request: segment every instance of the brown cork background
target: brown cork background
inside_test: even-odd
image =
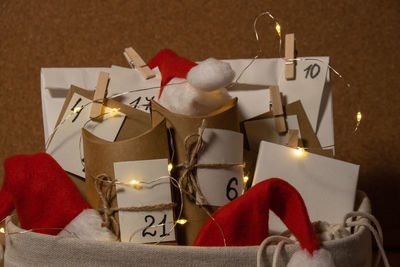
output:
[[[399,36],[400,22],[400,0],[339,0],[331,1],[309,0],[297,1],[245,0],[133,1],[103,1],[81,0],[57,1],[43,0],[37,1],[1,0],[0,5],[0,98],[3,105],[0,109],[0,161],[17,153],[35,153],[44,149],[42,117],[40,94],[40,67],[95,67],[115,65],[128,66],[121,53],[126,46],[133,46],[147,61],[161,49],[167,47],[192,60],[202,60],[208,57],[225,58],[251,58],[256,54],[257,46],[252,28],[254,19],[261,11],[269,10],[281,24],[283,33],[295,32],[298,56],[330,56],[332,65],[352,84],[351,90],[345,87],[343,81],[332,75],[335,134],[337,158],[361,165],[359,188],[367,192],[372,201],[373,211],[383,225],[386,247],[400,247],[400,144],[399,140],[400,66]],[[273,24],[267,18],[258,23],[264,57],[278,57],[278,44]],[[363,113],[363,120],[357,135],[353,134],[358,105]],[[3,166],[0,171],[3,177]]]

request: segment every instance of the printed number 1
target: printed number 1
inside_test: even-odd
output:
[[[148,231],[149,228],[152,227],[155,221],[155,219],[152,215],[149,215],[145,216],[145,221],[146,223],[150,222],[150,224],[146,226],[146,227],[142,232],[142,237],[149,235],[153,237],[157,235],[157,231],[155,230],[152,232]],[[167,214],[164,214],[164,216],[159,225],[162,225],[162,234],[159,236],[162,237],[170,235],[166,233],[166,224]]]
[[[80,110],[79,108],[79,110],[73,119],[72,122],[75,122],[79,116],[82,110],[83,110],[83,105]],[[74,111],[77,106],[82,100],[82,98],[79,98],[76,103],[75,103],[71,109],[71,111]]]
[[[320,71],[320,66],[317,64],[313,64],[309,65],[306,69],[303,70],[306,72],[305,77],[306,80],[309,76],[310,77],[313,79],[317,77],[319,75]]]

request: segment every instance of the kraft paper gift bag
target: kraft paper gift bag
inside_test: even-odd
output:
[[[169,159],[169,153],[167,131],[165,120],[162,120],[153,127],[137,136],[132,136],[126,139],[113,142],[106,141],[95,136],[85,129],[82,129],[82,136],[85,159],[86,189],[87,198],[90,204],[95,208],[101,208],[101,200],[95,186],[95,181],[98,175],[105,174],[113,180],[115,180],[114,163],[119,162],[160,159]],[[112,207],[117,207],[116,189],[114,186],[112,193]],[[117,213],[113,214],[118,222],[118,215]]]
[[[152,113],[151,111],[152,124],[155,125],[165,119],[168,127],[172,136],[174,153],[174,157],[173,162],[174,166],[184,162],[186,159],[186,154],[184,142],[187,136],[198,133],[200,127],[204,118],[206,120],[207,128],[212,128],[230,130],[240,132],[237,102],[237,98],[234,98],[206,116],[191,116],[183,115],[171,112],[156,102],[152,100]],[[183,209],[182,218],[189,220],[186,224],[178,228],[178,244],[187,245],[192,245],[198,233],[205,222],[209,219],[209,215],[205,212],[205,208],[210,214],[220,207],[212,206],[207,206],[199,207],[194,201],[184,193],[183,198]],[[176,178],[180,178],[184,170],[180,169],[173,169],[173,173]]]

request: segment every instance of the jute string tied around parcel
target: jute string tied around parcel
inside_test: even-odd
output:
[[[197,198],[201,205],[210,205],[201,191],[198,182],[197,172],[197,168],[210,168],[214,169],[229,168],[233,167],[238,166],[244,167],[244,163],[203,163],[201,164],[197,163],[199,154],[204,148],[203,134],[206,127],[206,120],[203,118],[201,126],[198,133],[191,134],[185,137],[184,144],[186,159],[183,163],[178,164],[176,167],[185,169],[179,179],[179,183],[185,194],[189,196],[195,203]],[[197,138],[195,143],[191,145],[190,140],[195,137]]]
[[[121,211],[129,211],[133,212],[142,211],[158,211],[175,208],[176,203],[163,203],[152,205],[137,206],[121,207],[112,207],[112,203],[115,196],[113,193],[113,189],[116,184],[120,184],[125,185],[124,183],[116,181],[106,174],[99,174],[95,179],[95,188],[100,198],[102,206],[103,207],[97,210],[102,214],[103,222],[101,226],[111,228],[114,233],[119,237],[120,235],[120,228],[118,223],[114,216],[115,213]]]

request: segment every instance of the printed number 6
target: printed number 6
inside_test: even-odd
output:
[[[231,201],[238,197],[238,192],[236,188],[232,187],[232,183],[235,182],[236,186],[238,185],[238,181],[236,177],[232,177],[229,181],[226,190],[226,197]],[[232,191],[234,192],[233,195],[233,197],[231,197],[231,193]]]

